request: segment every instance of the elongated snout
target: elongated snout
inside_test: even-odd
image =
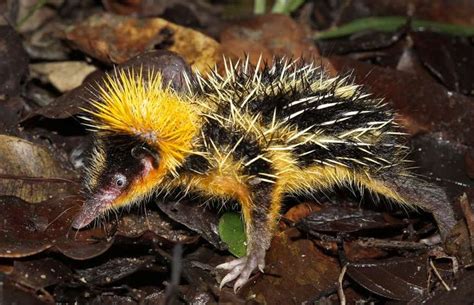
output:
[[[87,226],[95,219],[109,209],[112,203],[116,198],[119,194],[116,192],[103,192],[93,196],[85,201],[83,206],[81,210],[72,223],[72,227],[76,229],[81,229]]]

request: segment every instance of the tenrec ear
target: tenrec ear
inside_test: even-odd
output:
[[[159,162],[159,157],[158,153],[155,152],[145,146],[139,144],[139,145],[134,146],[131,151],[131,154],[135,159],[140,160],[147,157],[152,157],[156,166]]]

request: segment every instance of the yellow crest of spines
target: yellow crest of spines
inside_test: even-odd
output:
[[[192,153],[192,142],[199,129],[199,117],[196,106],[192,101],[191,96],[177,92],[164,83],[161,73],[150,70],[145,74],[142,69],[130,70],[118,69],[107,76],[97,93],[97,100],[91,101],[91,108],[83,110],[92,115],[87,125],[100,132],[102,131],[121,134],[126,134],[138,137],[159,151],[162,161],[167,168],[172,170],[181,163],[188,154]]]

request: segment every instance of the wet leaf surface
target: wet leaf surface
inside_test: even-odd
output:
[[[97,256],[107,251],[114,241],[113,236],[107,236],[107,232],[101,227],[91,228],[87,230],[76,231],[71,228],[72,221],[78,212],[82,204],[82,198],[72,195],[67,197],[45,201],[33,204],[23,201],[18,198],[5,196],[1,197],[0,205],[4,210],[5,221],[1,225],[2,239],[0,239],[0,257],[23,257],[41,252],[52,247],[67,256],[76,259],[83,260]],[[145,235],[149,232],[161,242],[165,242],[169,244],[179,243],[195,243],[197,237],[184,230],[174,228],[172,223],[155,211],[150,211],[145,215],[129,214],[120,219],[116,231],[117,235],[132,238],[137,238]],[[113,228],[108,225],[108,232],[113,233]]]
[[[101,228],[84,231],[75,231],[71,229],[70,225],[74,216],[78,212],[82,202],[79,197],[71,196],[32,204],[15,197],[2,196],[0,200],[0,205],[4,219],[0,224],[0,257],[6,257],[13,258],[29,256],[53,247],[65,255],[75,259],[87,259],[102,254],[112,245],[114,239],[108,239],[104,232]]]
[[[69,267],[57,260],[52,258],[42,258],[42,259],[27,261],[16,261],[14,264],[14,270],[8,277],[10,280],[35,290],[42,289],[53,285],[58,284],[70,279],[72,277],[72,273]]]
[[[144,257],[124,258],[118,258],[112,259],[101,265],[81,270],[75,271],[82,282],[94,285],[108,285],[118,281],[138,271],[150,269],[155,259],[153,256],[148,256]]]
[[[300,227],[306,231],[314,231],[324,233],[340,234],[349,233],[353,233],[370,230],[395,228],[403,226],[403,222],[401,221],[397,223],[389,223],[382,213],[366,209],[344,208],[332,206],[327,206],[303,219],[298,223],[298,227]]]
[[[426,177],[426,179],[430,179],[435,182],[441,183],[447,190],[451,198],[457,198],[465,188],[458,183],[473,186],[473,182],[467,175],[464,161],[464,157],[468,146],[460,145],[455,145],[450,141],[444,140],[441,135],[435,133],[430,134],[418,135],[411,140],[413,150],[410,157],[419,165],[421,169],[430,169],[422,172]],[[445,182],[436,180],[436,178],[446,179]],[[431,153],[434,151],[438,152],[435,154]]]
[[[428,275],[427,270],[427,258],[424,254],[413,258],[400,258],[387,260],[383,260],[375,262],[364,262],[350,263],[347,267],[347,274],[359,284],[363,286],[370,291],[387,298],[392,299],[406,301],[421,297],[426,292]]]

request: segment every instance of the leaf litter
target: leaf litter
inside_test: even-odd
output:
[[[216,302],[244,303],[251,299],[254,304],[318,303],[339,304],[343,294],[348,304],[366,300],[440,303],[450,301],[461,303],[472,300],[472,274],[468,269],[473,263],[472,235],[472,161],[473,140],[472,62],[472,41],[468,38],[415,30],[411,27],[395,27],[395,32],[351,32],[350,36],[316,42],[312,39],[325,30],[373,16],[405,16],[407,7],[411,7],[414,20],[428,19],[433,22],[453,24],[456,29],[471,27],[474,8],[467,3],[455,5],[448,1],[407,0],[394,3],[362,1],[357,5],[351,1],[345,5],[306,1],[292,11],[290,16],[274,15],[254,16],[244,4],[240,7],[203,2],[172,1],[163,6],[145,1],[61,2],[45,3],[28,13],[29,1],[19,1],[21,7],[9,7],[5,16],[12,19],[0,26],[0,68],[4,72],[0,78],[0,127],[1,131],[0,166],[0,253],[5,305],[16,301],[37,303],[74,302],[96,304],[136,304]],[[218,227],[223,211],[202,205],[197,199],[179,202],[158,200],[103,220],[100,224],[77,232],[70,224],[83,202],[78,183],[88,144],[88,135],[78,118],[104,74],[113,64],[148,63],[167,73],[176,87],[182,81],[170,63],[159,58],[159,50],[171,50],[181,55],[196,69],[204,71],[219,63],[222,55],[235,58],[247,53],[255,61],[262,52],[264,58],[305,56],[325,65],[331,74],[353,70],[352,76],[378,97],[385,97],[399,113],[400,122],[410,133],[413,158],[420,167],[419,172],[447,188],[452,203],[462,217],[445,246],[429,244],[436,228],[428,215],[371,205],[369,199],[341,191],[313,200],[294,198],[289,201],[270,249],[264,274],[256,274],[237,296],[228,288],[218,289],[214,267],[231,258]],[[77,80],[66,79],[77,70],[71,61],[90,66]],[[178,243],[185,249],[181,258],[171,254]],[[344,265],[347,269],[340,288],[337,283]],[[171,281],[171,273],[178,267],[181,277]],[[145,51],[152,51],[149,55],[134,57]],[[170,295],[168,284],[176,288]],[[9,24],[17,25],[18,33]]]

